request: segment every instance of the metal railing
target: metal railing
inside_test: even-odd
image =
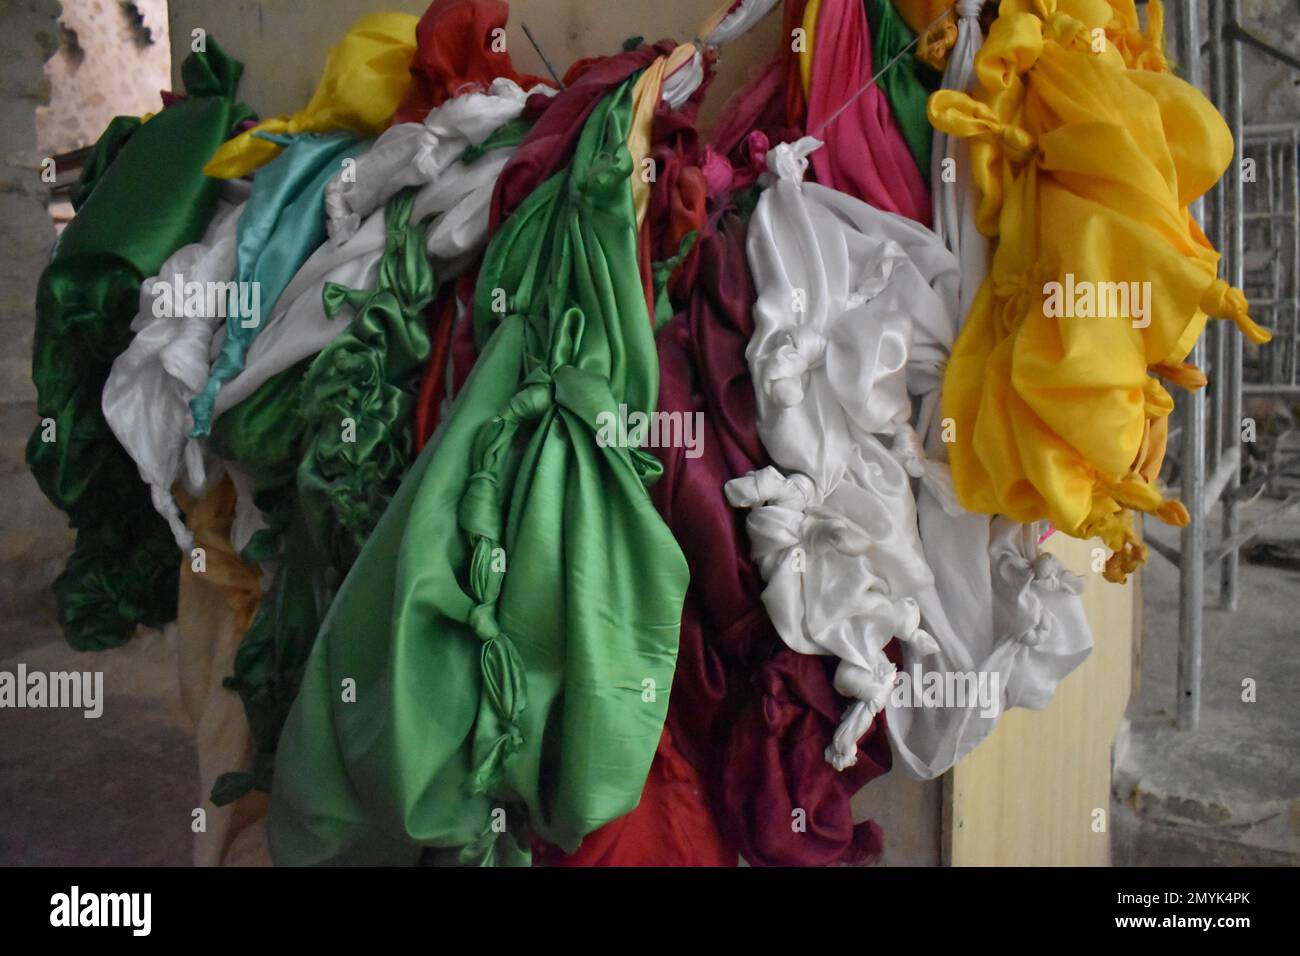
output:
[[[1243,529],[1239,504],[1300,459],[1285,459],[1243,484],[1243,395],[1300,396],[1297,374],[1298,328],[1300,305],[1300,123],[1245,127],[1242,100],[1242,48],[1247,45],[1295,69],[1298,62],[1241,27],[1240,0],[1212,0],[1208,4],[1208,42],[1202,45],[1198,0],[1177,0],[1166,5],[1174,35],[1174,56],[1184,78],[1208,94],[1231,128],[1235,146],[1233,165],[1206,200],[1191,209],[1222,254],[1221,274],[1230,284],[1246,289],[1254,319],[1273,333],[1275,339],[1264,348],[1248,345],[1229,323],[1212,322],[1208,336],[1197,344],[1188,360],[1209,373],[1210,387],[1179,397],[1180,494],[1191,516],[1176,550],[1152,540],[1153,550],[1180,566],[1180,592],[1177,720],[1180,729],[1195,730],[1199,724],[1206,574],[1218,567],[1221,606],[1234,610],[1238,596],[1239,551],[1266,523],[1300,504],[1300,494],[1291,495],[1270,515]],[[1215,506],[1221,506],[1218,539],[1211,544],[1209,532]]]

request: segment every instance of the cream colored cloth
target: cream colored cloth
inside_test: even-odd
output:
[[[242,562],[229,541],[237,496],[229,477],[223,477],[202,500],[179,494],[196,549],[203,550],[204,570],[195,571],[193,553],[184,556],[178,599],[178,668],[182,707],[192,722],[199,767],[199,805],[205,812],[206,831],[195,833],[194,858],[195,866],[250,866],[271,865],[264,826],[269,795],[254,791],[226,807],[217,807],[209,800],[212,786],[221,774],[248,767],[255,748],[239,694],[222,686],[222,680],[233,672],[234,657],[260,602],[261,590],[257,569]]]

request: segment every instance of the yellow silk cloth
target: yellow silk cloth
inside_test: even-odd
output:
[[[1188,205],[1211,188],[1233,159],[1230,130],[1201,93],[1168,72],[1128,68],[1129,57],[1152,65],[1159,46],[1096,41],[1116,15],[1107,0],[1004,0],[977,60],[974,92],[937,91],[928,103],[935,129],[970,140],[972,174],[979,196],[977,222],[981,231],[997,240],[995,256],[948,363],[943,390],[943,415],[952,422],[949,452],[957,496],[967,509],[1028,522],[1044,518],[1076,538],[1099,536],[1113,551],[1105,576],[1118,582],[1145,560],[1145,549],[1132,530],[1130,508],[1181,525],[1189,519],[1181,503],[1166,500],[1154,483],[1163,457],[1172,397],[1149,370],[1186,388],[1201,387],[1205,376],[1183,363],[1210,315],[1231,319],[1255,343],[1269,336],[1250,320],[1245,296],[1216,277],[1219,256],[1188,212]]]
[[[804,42],[798,57],[801,81],[805,99],[810,95],[813,56],[816,43],[816,34],[820,11],[821,0],[808,0],[804,10],[802,25],[804,32]]]
[[[691,42],[676,46],[670,54],[658,57],[642,74],[634,86],[631,123],[626,145],[633,161],[633,169],[630,180],[638,229],[644,222],[648,211],[651,195],[651,184],[644,174],[644,160],[649,157],[652,145],[653,119],[665,79],[695,56],[697,49]]]
[[[939,70],[943,70],[949,53],[957,40],[957,4],[950,0],[893,0],[896,10],[918,38],[915,55],[917,60]]]
[[[214,782],[223,773],[248,768],[255,748],[239,694],[222,686],[222,680],[233,672],[234,657],[260,602],[261,588],[258,569],[242,562],[229,540],[235,505],[235,491],[228,477],[203,499],[196,500],[179,491],[177,496],[195,540],[194,548],[202,548],[203,571],[194,570],[194,557],[185,555],[180,578],[177,626],[181,705],[193,724],[199,767],[199,805],[205,812],[206,831],[195,833],[194,861],[197,866],[238,865],[271,865],[265,827],[268,794],[253,791],[226,807],[216,807],[208,799]]]
[[[1163,72],[1169,69],[1163,50],[1163,7],[1160,0],[1151,0],[1147,7],[1147,29],[1142,29],[1134,0],[1107,0],[1112,9],[1111,16],[1103,28],[1108,41],[1117,46],[1129,67]],[[947,58],[957,38],[958,4],[948,0],[893,0],[896,9],[918,38],[916,59],[941,71],[946,64]],[[993,8],[995,0],[986,0],[985,7]],[[1046,4],[1037,4],[1040,8],[1046,11]]]
[[[292,116],[272,118],[235,137],[221,146],[203,170],[213,178],[232,179],[247,175],[277,157],[283,147],[258,137],[257,133],[288,134],[345,130],[364,135],[375,135],[386,128],[410,82],[410,65],[415,51],[417,17],[404,13],[381,12],[363,16],[328,54],[324,72],[307,107]]]

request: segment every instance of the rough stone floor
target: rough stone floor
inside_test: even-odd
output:
[[[1117,742],[1113,822],[1113,859],[1116,865],[1297,865],[1300,861],[1300,619],[1300,511],[1266,523],[1256,555],[1265,560],[1252,562],[1245,553],[1240,565],[1240,597],[1236,612],[1218,608],[1218,573],[1207,574],[1201,723],[1195,734],[1176,730],[1179,582],[1177,569],[1154,553],[1143,576],[1145,612],[1141,686],[1129,704],[1129,736]],[[1263,498],[1243,510],[1242,525],[1267,514],[1278,502]],[[1145,533],[1177,547],[1178,533],[1147,520]],[[1243,702],[1243,680],[1255,681],[1255,702]]]

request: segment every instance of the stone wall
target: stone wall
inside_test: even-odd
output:
[[[65,518],[45,500],[24,464],[24,444],[36,422],[35,393],[30,376],[34,300],[37,278],[47,261],[56,232],[46,209],[47,187],[40,178],[42,152],[37,148],[36,109],[49,100],[49,85],[42,66],[60,45],[57,18],[61,7],[55,0],[6,0],[0,7],[0,130],[0,221],[5,225],[0,231],[0,623],[52,612],[53,602],[48,589],[72,543]]]

